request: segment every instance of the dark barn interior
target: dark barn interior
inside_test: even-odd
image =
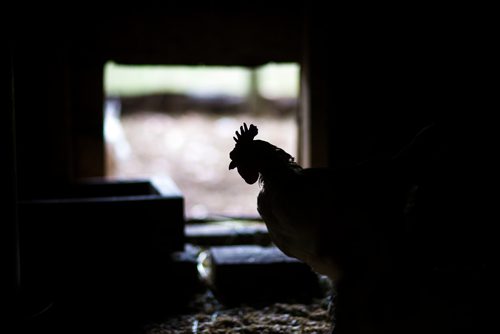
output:
[[[486,145],[477,136],[487,129],[479,114],[481,89],[472,64],[475,44],[465,23],[444,19],[444,15],[402,10],[397,16],[383,10],[371,11],[314,8],[300,3],[289,8],[242,6],[230,9],[217,5],[197,7],[145,6],[136,8],[114,12],[68,13],[32,16],[28,22],[17,14],[2,23],[7,48],[2,54],[1,168],[2,190],[1,236],[5,295],[1,303],[9,321],[1,324],[22,332],[97,332],[104,327],[107,332],[125,333],[134,331],[165,307],[159,300],[169,300],[169,311],[186,296],[165,287],[185,284],[190,280],[174,275],[178,267],[163,265],[173,252],[184,250],[182,196],[172,187],[147,182],[110,184],[78,183],[83,179],[104,177],[103,96],[103,65],[110,60],[124,64],[237,65],[253,67],[269,62],[295,62],[301,64],[300,129],[300,161],[309,166],[348,167],[362,161],[389,159],[411,142],[419,130],[432,123],[438,128],[437,135],[424,149],[425,162],[417,160],[408,172],[425,190],[421,211],[416,215],[411,256],[440,268],[424,279],[432,292],[429,303],[437,306],[434,297],[441,301],[439,313],[449,320],[439,333],[481,333],[490,310],[487,279],[490,268],[490,221],[481,218],[477,173],[482,163],[476,150]],[[414,306],[415,319],[425,319],[424,306]],[[111,191],[113,200],[99,200]],[[380,333],[367,327],[361,333]],[[399,333],[414,333],[402,328]],[[134,225],[135,220],[148,223]]]

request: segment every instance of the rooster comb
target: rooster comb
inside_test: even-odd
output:
[[[240,126],[240,132],[236,131],[235,133],[237,137],[233,137],[233,138],[237,144],[240,144],[247,143],[251,142],[258,133],[258,129],[255,125],[251,124],[249,128],[247,127],[246,123],[243,123],[243,126]]]

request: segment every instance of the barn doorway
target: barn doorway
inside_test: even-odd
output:
[[[297,157],[298,141],[297,109],[298,105],[300,66],[294,63],[279,64],[271,63],[257,68],[202,66],[140,66],[122,65],[110,62],[105,65],[104,77],[106,101],[105,108],[106,176],[110,178],[128,179],[170,176],[184,194],[187,220],[233,218],[257,218],[256,197],[259,190],[257,184],[250,186],[245,183],[236,172],[228,170],[230,152],[234,146],[232,136],[243,122],[255,124],[259,129],[258,138],[271,142]]]

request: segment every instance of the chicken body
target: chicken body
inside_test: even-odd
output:
[[[326,275],[333,280],[337,280],[352,268],[359,269],[367,265],[374,266],[373,273],[385,268],[386,239],[390,221],[379,222],[372,219],[379,216],[381,210],[388,211],[388,203],[395,203],[387,197],[394,192],[389,178],[393,176],[387,166],[362,165],[354,168],[334,170],[326,168],[303,168],[293,161],[293,157],[276,146],[264,141],[246,138],[247,128],[241,128],[235,149],[230,154],[232,160],[230,168],[236,168],[245,181],[250,184],[260,180],[261,188],[257,201],[258,211],[266,225],[273,241],[279,249],[289,256],[297,258],[310,265],[316,272]],[[381,193],[379,183],[386,182],[384,188],[388,190]]]
[[[325,169],[303,169],[296,166],[289,166],[280,171],[271,167],[263,169],[261,175],[262,187],[257,199],[257,209],[267,227],[271,237],[276,246],[289,256],[297,258],[310,265],[315,271],[333,278],[338,276],[338,267],[334,263],[325,248],[326,244],[330,244],[332,238],[325,238],[322,234],[328,232],[330,222],[328,212],[331,212],[332,194],[329,189],[330,180],[330,172]]]
[[[303,168],[294,162],[289,154],[267,142],[253,139],[257,133],[256,127],[244,125],[237,134],[236,145],[230,156],[231,160],[230,169],[235,168],[247,183],[262,182],[257,202],[258,211],[266,224],[273,242],[286,254],[299,259],[308,264],[317,272],[328,276],[333,281],[335,289],[335,333],[441,333],[454,332],[457,325],[453,314],[443,300],[452,305],[457,287],[465,285],[466,279],[456,280],[464,274],[462,260],[470,257],[466,244],[468,230],[456,229],[449,215],[457,210],[456,204],[464,193],[451,172],[458,158],[448,146],[446,132],[438,131],[433,126],[423,129],[408,146],[393,158],[334,169]]]

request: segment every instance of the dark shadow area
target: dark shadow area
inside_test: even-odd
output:
[[[270,62],[299,62],[302,72],[299,105],[299,165],[292,164],[287,154],[261,141],[259,147],[232,157],[246,181],[253,184],[262,176],[264,188],[269,190],[259,205],[272,240],[284,253],[300,259],[336,279],[337,333],[486,333],[493,319],[492,272],[496,262],[495,215],[488,189],[494,190],[491,158],[496,154],[494,123],[483,114],[493,111],[489,39],[492,30],[466,10],[433,8],[328,8],[317,4],[293,3],[288,9],[249,4],[229,7],[211,1],[200,7],[146,4],[106,13],[99,8],[88,8],[89,16],[77,11],[51,15],[40,13],[28,19],[23,12],[12,11],[2,23],[7,49],[1,56],[0,132],[2,199],[6,209],[0,215],[2,255],[6,295],[2,302],[10,332],[106,332],[125,333],[144,332],[144,327],[183,313],[192,296],[200,289],[197,267],[198,255],[190,254],[184,233],[183,193],[168,197],[148,179],[136,184],[72,188],[88,177],[104,183],[105,166],[103,66],[109,59],[121,64],[235,65],[253,67]],[[266,165],[255,165],[255,156],[264,152]],[[303,318],[313,317],[314,308],[304,308]],[[274,223],[276,209],[287,223]],[[163,97],[152,97],[147,103],[163,104]],[[277,190],[275,202],[265,199]],[[234,128],[226,137],[230,144]],[[265,280],[265,273],[254,276]],[[418,133],[432,123],[427,132]],[[262,131],[260,138],[270,138]]]

